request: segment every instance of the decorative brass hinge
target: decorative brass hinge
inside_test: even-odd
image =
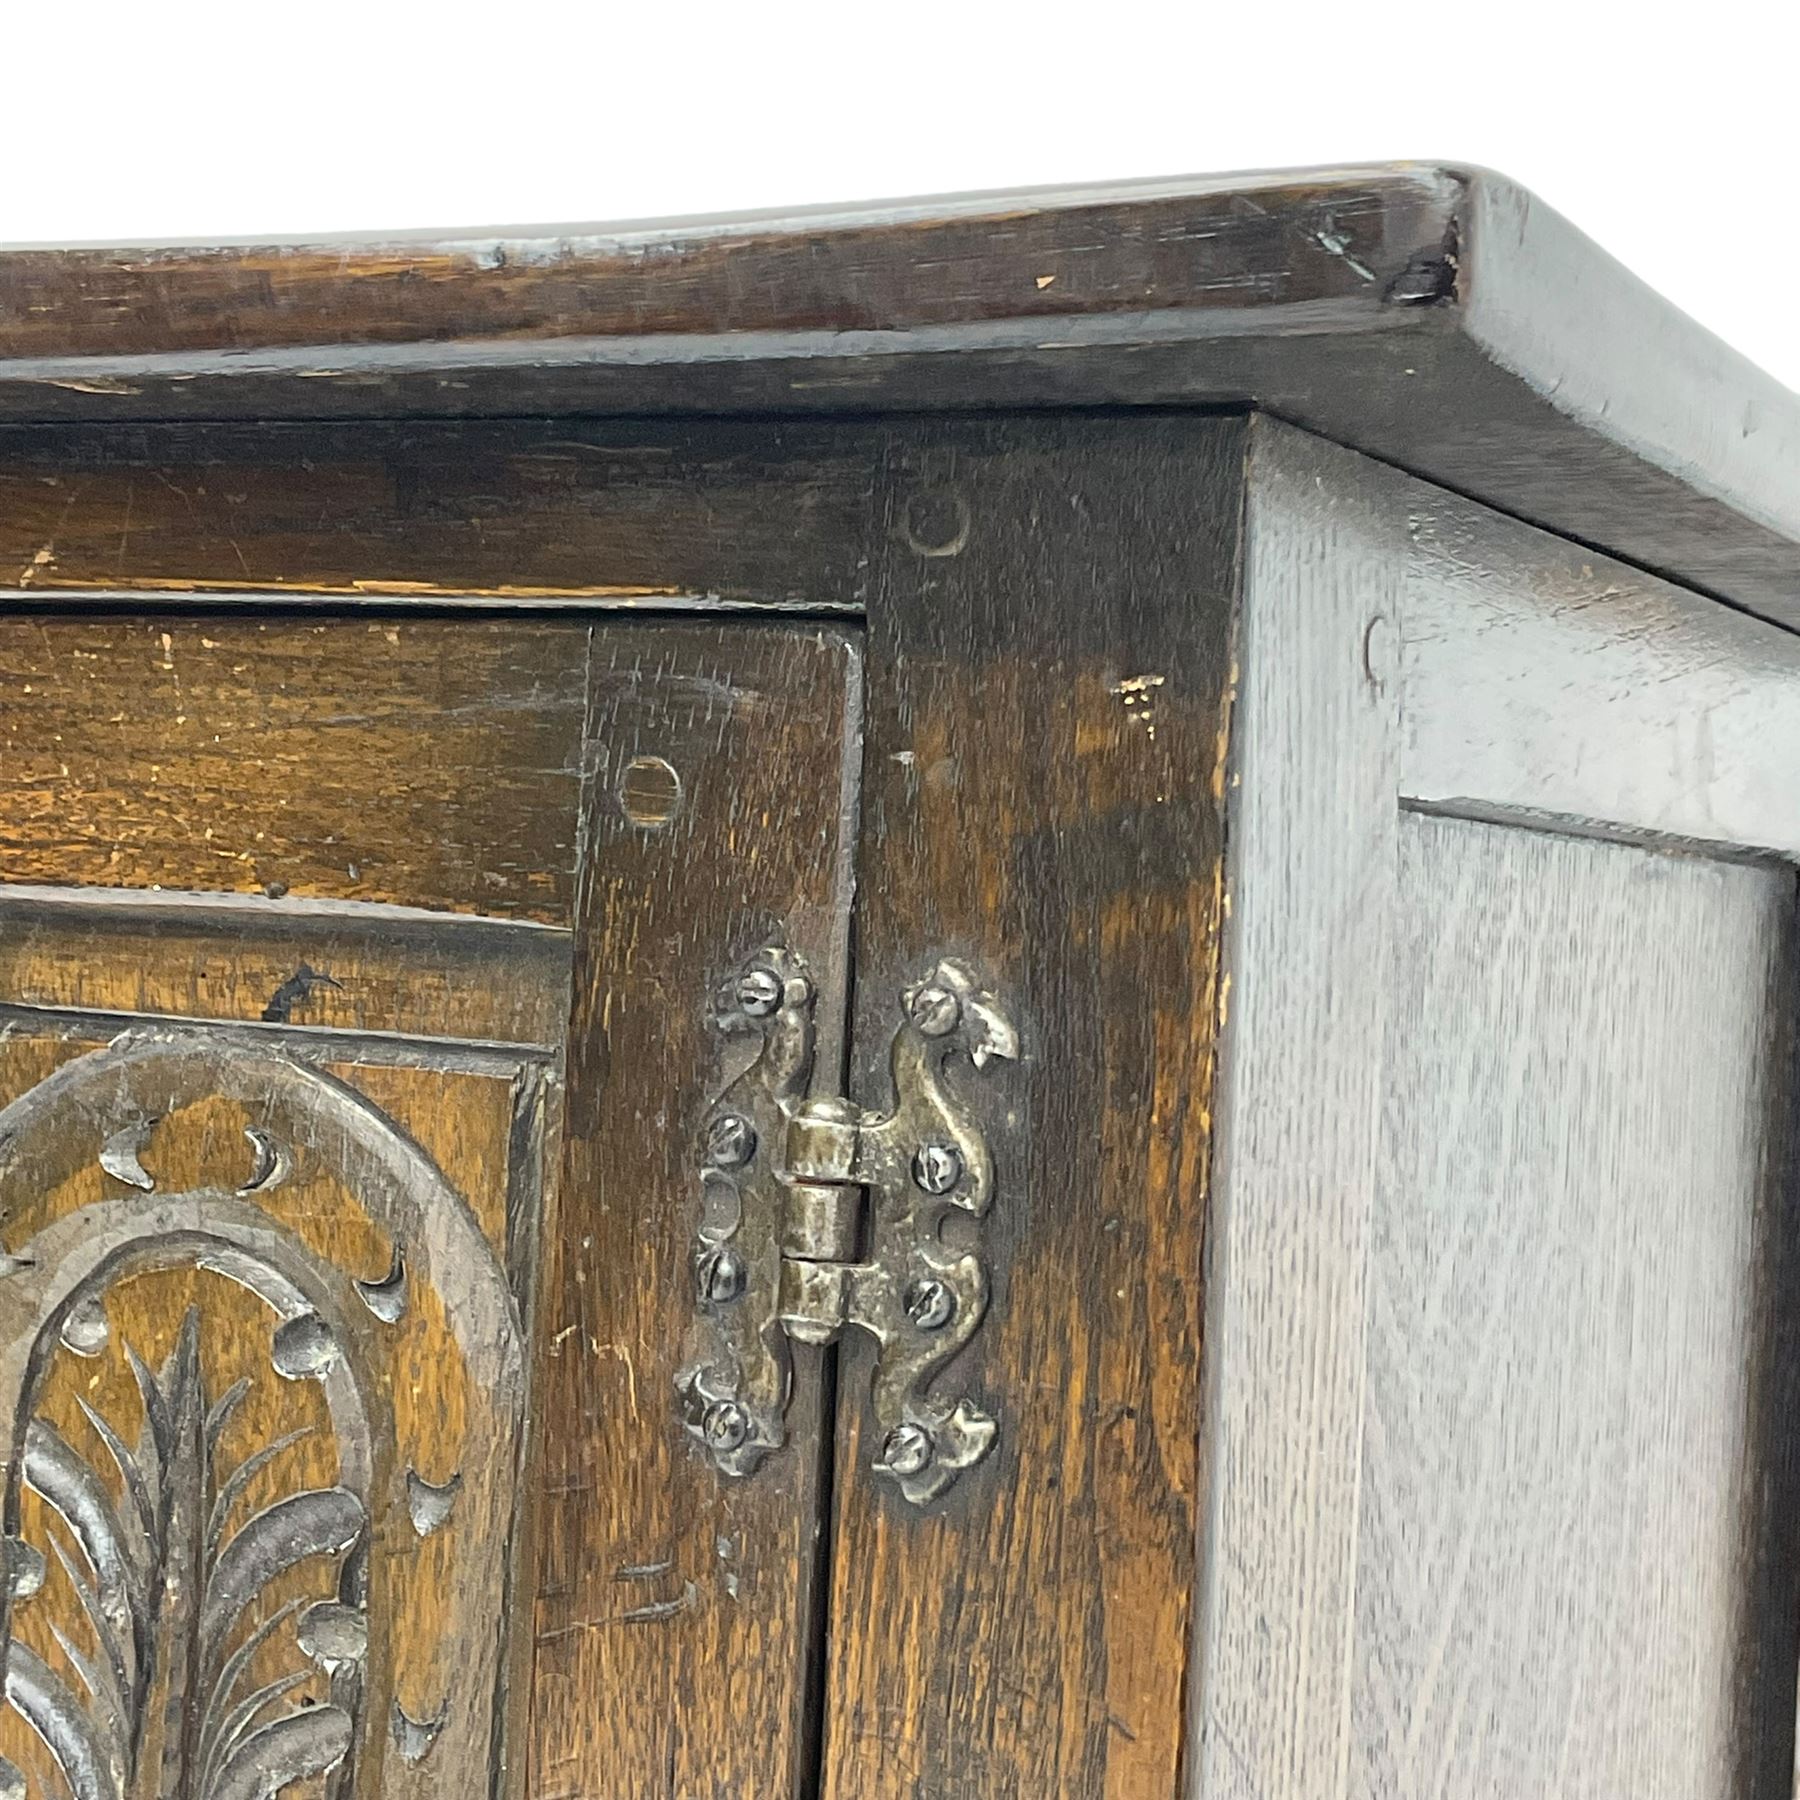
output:
[[[832,1344],[849,1325],[870,1333],[878,1346],[870,1399],[881,1446],[875,1467],[916,1504],[933,1499],[990,1449],[997,1423],[966,1396],[951,1400],[932,1392],[933,1378],[979,1328],[988,1301],[987,1269],[977,1251],[955,1241],[954,1219],[980,1220],[993,1200],[993,1173],[987,1142],[969,1110],[945,1079],[945,1065],[962,1055],[978,1070],[1019,1053],[1015,1027],[965,964],[947,959],[905,992],[891,1053],[894,1100],[889,1111],[869,1111],[841,1098],[808,1098],[815,1055],[814,987],[798,955],[774,946],[759,953],[728,982],[715,1007],[720,1028],[761,1037],[754,1062],[722,1091],[706,1118],[700,1155],[707,1200],[696,1253],[700,1349],[679,1378],[687,1427],[727,1475],[746,1475],[783,1442],[792,1368],[788,1343]]]

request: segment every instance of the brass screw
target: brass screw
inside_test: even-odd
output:
[[[920,1145],[912,1160],[912,1174],[915,1184],[923,1191],[934,1196],[948,1193],[957,1186],[963,1175],[963,1159],[955,1147],[939,1143]]]
[[[749,1120],[738,1114],[726,1112],[715,1116],[706,1128],[706,1160],[712,1165],[723,1168],[742,1167],[754,1155],[758,1135]]]
[[[915,1327],[924,1331],[936,1331],[948,1324],[955,1311],[955,1297],[945,1283],[935,1278],[922,1278],[909,1285],[904,1297],[904,1306],[908,1317]]]
[[[702,1434],[709,1449],[716,1454],[727,1454],[738,1449],[747,1441],[749,1434],[749,1418],[742,1406],[732,1400],[720,1400],[708,1407],[702,1421]]]
[[[703,1299],[717,1305],[729,1304],[742,1296],[747,1286],[747,1270],[742,1255],[728,1246],[717,1246],[702,1254],[697,1269],[698,1286]]]
[[[926,983],[916,989],[910,997],[909,1016],[916,1027],[927,1037],[941,1037],[953,1030],[961,1018],[961,1000],[953,990],[938,983]]]
[[[777,1011],[783,996],[783,982],[772,970],[758,967],[745,971],[737,982],[735,996],[741,1011],[752,1017],[765,1017]]]
[[[890,1432],[884,1443],[882,1457],[884,1466],[896,1476],[909,1477],[922,1473],[931,1463],[933,1452],[931,1441],[927,1433],[916,1424],[903,1424]]]

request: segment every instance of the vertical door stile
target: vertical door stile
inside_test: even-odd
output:
[[[1185,1692],[1164,1646],[1188,1643],[1200,1545],[1200,1330],[1224,787],[1244,433],[1239,420],[1022,418],[892,425],[869,639],[869,680],[851,1096],[885,1105],[899,999],[945,958],[965,967],[1019,1023],[1018,1060],[950,1064],[948,1082],[978,1113],[992,1149],[993,1201],[971,1233],[991,1273],[986,1317],[967,1349],[934,1385],[939,1400],[965,1395],[998,1425],[991,1447],[937,1496],[913,1505],[895,1482],[896,1443],[872,1419],[868,1343],[848,1339],[841,1359],[823,1792],[833,1800],[997,1800],[1174,1794],[1183,1762]]]
[[[683,1429],[676,1384],[681,1371],[720,1353],[695,1316],[695,1227],[703,1212],[702,1123],[743,1052],[716,1028],[716,996],[757,953],[778,945],[803,961],[817,999],[822,1077],[830,1082],[843,1054],[860,673],[858,639],[847,629],[737,622],[604,625],[594,632],[584,764],[583,882],[579,890],[561,1210],[546,1256],[538,1313],[535,1599],[529,1790],[535,1795],[750,1793],[798,1796],[808,1781],[823,1476],[821,1353],[795,1346],[786,1445],[745,1479],[719,1475]]]

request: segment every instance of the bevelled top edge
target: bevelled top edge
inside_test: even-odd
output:
[[[201,242],[188,238],[0,242],[0,257],[16,254],[98,254],[128,260],[166,256],[210,256],[258,250],[276,252],[412,251],[424,247],[540,244],[590,250],[644,241],[917,224],[943,219],[993,219],[1024,211],[1056,212],[1305,187],[1361,186],[1369,183],[1414,184],[1425,191],[1450,192],[1478,168],[1425,162],[1387,162],[1043,184],[850,201],[831,201],[707,213],[646,216],[620,220],[411,227],[396,229],[229,235]]]
[[[674,338],[692,340],[749,333],[898,332],[995,323],[1381,300],[1396,281],[1409,304],[1408,268],[1444,239],[1461,185],[1445,171],[1397,167],[968,196],[929,202],[545,231],[397,235],[332,241],[11,250],[0,254],[0,363],[215,353],[247,357],[290,348],[365,350],[405,344]]]
[[[816,413],[1089,406],[1259,407],[1433,481],[1786,623],[1800,623],[1800,399],[1645,286],[1561,217],[1502,176],[1479,168],[1418,163],[1114,184],[611,226],[365,236],[332,241],[12,250],[0,253],[0,423]]]

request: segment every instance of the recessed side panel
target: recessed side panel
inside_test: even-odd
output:
[[[1659,1800],[1770,1789],[1740,1784],[1756,1723],[1753,1661],[1761,1615],[1766,1510],[1781,1501],[1765,1444],[1772,1261],[1785,1220],[1773,1186],[1789,1104],[1782,1055],[1795,885],[1786,867],[1730,865],[1511,828],[1403,814],[1400,839],[1399,950],[1385,1056],[1384,1167],[1371,1225],[1366,1423],[1357,1601],[1352,1794],[1372,1800],[1429,1793],[1459,1800],[1505,1792],[1594,1800],[1626,1793]]]

